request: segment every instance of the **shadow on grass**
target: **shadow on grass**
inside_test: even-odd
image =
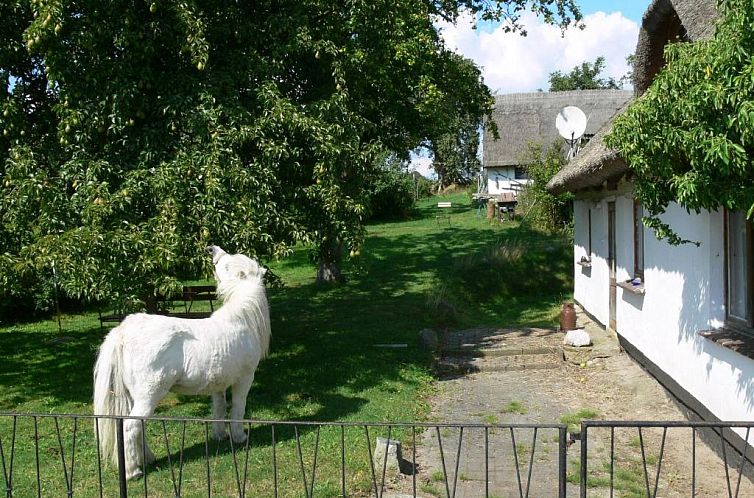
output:
[[[507,326],[523,324],[531,310],[546,309],[569,289],[570,260],[562,242],[514,225],[502,230],[469,226],[474,215],[468,207],[453,208],[452,227],[437,229],[434,218],[436,209],[431,206],[417,209],[413,221],[372,226],[365,245],[361,271],[350,273],[347,284],[323,288],[313,283],[314,269],[305,263],[307,249],[298,250],[291,260],[280,263],[281,273],[303,283],[269,290],[273,334],[270,357],[260,364],[247,404],[247,417],[257,419],[296,420],[346,420],[355,416],[369,420],[411,420],[416,391],[425,385],[430,356],[418,346],[417,335],[424,328],[438,326],[436,311],[427,305],[429,296],[447,287],[464,325]],[[0,331],[3,349],[0,355],[0,409],[48,410],[63,405],[69,410],[89,412],[92,395],[92,371],[97,348],[105,336],[97,327],[82,327],[66,342],[52,342],[53,334],[26,327]],[[511,265],[485,270],[484,252],[512,238],[532,250]],[[208,417],[211,411],[209,397],[173,397],[173,401],[161,406],[157,413],[191,417]],[[496,272],[501,268],[516,278],[504,280]],[[496,289],[492,295],[481,292],[491,285]],[[402,347],[384,348],[384,344],[396,344]]]
[[[56,333],[49,333],[41,331],[14,329],[0,333],[2,348],[0,372],[0,384],[4,392],[0,399],[0,410],[12,409],[21,404],[34,400],[40,401],[43,405],[37,408],[38,411],[46,411],[47,404],[53,407],[60,403],[71,402],[85,404],[92,400],[92,380],[93,362],[99,344],[104,336],[98,327],[91,327],[80,330],[64,332],[64,337],[58,337]]]

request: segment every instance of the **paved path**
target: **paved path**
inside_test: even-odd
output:
[[[615,338],[580,314],[579,322],[591,335],[594,345],[590,360],[586,363],[544,362],[536,356],[561,347],[563,334],[537,329],[515,331],[478,329],[456,333],[448,338],[448,351],[473,349],[475,343],[483,350],[484,368],[468,354],[457,355],[456,361],[473,367],[448,370],[453,374],[439,383],[439,391],[432,401],[431,421],[479,424],[560,423],[561,417],[591,410],[601,419],[660,420],[687,420],[668,392],[621,350]],[[480,429],[445,429],[427,431],[422,437],[417,451],[419,496],[455,496],[459,498],[491,496],[500,498],[518,496],[543,497],[558,496],[558,435],[556,430],[538,430],[536,440],[532,429]],[[691,483],[688,457],[691,453],[690,438],[668,438],[658,496],[689,496]],[[643,492],[645,484],[636,429],[632,432],[616,433],[616,443],[622,452],[618,463],[626,469],[626,479],[620,483],[615,496],[634,496]],[[724,470],[718,458],[704,446],[698,448],[697,475],[704,475],[704,481],[697,479],[698,496],[727,496]],[[609,457],[609,442],[590,437],[590,462],[594,456],[593,467],[604,474]],[[499,352],[521,350],[519,368],[495,368],[491,362],[508,355]],[[643,434],[646,453],[654,458],[659,454],[660,434],[650,431]],[[578,477],[579,445],[578,441],[567,450],[568,473]],[[391,496],[411,495],[411,478],[404,477]],[[754,496],[754,487],[745,478],[741,496]],[[610,496],[605,487],[589,489],[589,496]],[[578,496],[578,484],[568,484],[568,496]],[[650,464],[648,471],[653,488],[655,467]],[[529,464],[533,464],[529,492],[527,488]],[[737,472],[733,469],[734,487]]]

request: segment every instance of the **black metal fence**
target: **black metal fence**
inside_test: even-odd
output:
[[[0,413],[0,461],[6,497],[44,496],[93,497],[233,496],[244,497],[384,496],[393,495],[426,496],[557,496],[566,497],[566,425],[554,424],[414,424],[388,423],[241,421],[248,437],[244,443],[212,440],[211,430],[214,420],[158,417],[133,419],[141,424],[143,439],[154,451],[155,461],[147,466],[139,479],[126,480],[123,424],[129,418],[113,417],[119,429],[117,464],[110,463],[101,452],[95,427],[105,416]]]
[[[125,497],[226,497],[405,496],[486,497],[511,496],[526,497],[579,496],[712,496],[743,497],[754,496],[752,449],[748,444],[754,423],[583,421],[579,444],[572,444],[564,424],[421,424],[392,423],[241,421],[248,438],[242,443],[213,440],[212,431],[214,420],[164,417],[138,418],[144,441],[154,450],[155,461],[145,466],[141,478],[126,480],[123,429],[125,418],[117,417],[119,457],[116,463],[102,456],[95,427],[104,417],[64,415],[0,413],[0,469],[6,497]]]
[[[726,496],[730,498],[754,496],[752,452],[750,435],[754,422],[727,422],[583,421],[581,427],[581,441],[579,469],[580,496],[644,496],[652,498],[659,496]]]

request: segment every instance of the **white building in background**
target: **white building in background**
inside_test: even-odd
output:
[[[605,147],[602,138],[610,130],[607,124],[583,151],[551,180],[548,187],[552,193],[575,192],[574,215],[574,297],[584,310],[603,325],[616,332],[623,347],[683,403],[703,419],[714,421],[754,421],[754,269],[752,225],[741,212],[729,212],[722,208],[711,212],[689,213],[675,203],[660,217],[682,238],[699,243],[673,246],[656,238],[653,232],[643,226],[641,206],[634,200],[629,167],[616,152]],[[636,53],[635,86],[637,95],[642,95],[664,63],[663,50],[667,43],[681,39],[698,40],[710,36],[714,29],[715,0],[655,0],[645,14]]]
[[[498,128],[499,139],[495,141],[490,126],[485,126],[483,141],[483,156],[482,161],[485,180],[486,192],[491,195],[497,195],[508,192],[517,193],[529,180],[524,167],[527,157],[530,143],[540,143],[546,147],[550,146],[557,140],[561,140],[554,123],[558,114],[564,107],[571,105],[581,108],[588,117],[587,128],[584,137],[586,141],[603,125],[633,96],[633,92],[620,90],[590,90],[586,91],[543,92],[497,95],[492,117]]]

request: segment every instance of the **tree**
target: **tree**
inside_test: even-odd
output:
[[[747,211],[749,219],[754,215],[754,93],[751,76],[754,72],[754,34],[749,28],[754,21],[754,4],[745,0],[730,0],[721,4],[722,19],[712,40],[690,43],[669,44],[664,54],[668,64],[657,76],[648,90],[615,121],[613,131],[605,140],[608,145],[617,149],[630,166],[634,176],[635,196],[641,201],[646,214],[645,223],[655,229],[657,236],[675,244],[686,242],[659,218],[671,202],[676,202],[690,211],[713,210],[721,206],[727,209]]]
[[[479,170],[481,164],[478,157],[479,139],[479,130],[482,125],[482,116],[471,114],[464,110],[459,108],[455,115],[450,115],[446,124],[446,129],[440,132],[439,136],[431,138],[431,149],[434,157],[433,168],[438,176],[438,188],[443,188],[453,183],[463,185],[468,184]],[[450,75],[453,79],[461,80],[479,75],[479,69],[469,60],[455,54],[450,54],[449,57],[453,64],[448,64],[460,74]],[[455,98],[464,101],[475,98],[470,93],[459,93]],[[467,92],[469,89],[459,87],[460,92]]]
[[[402,153],[445,133],[457,115],[479,117],[490,110],[491,96],[476,72],[456,69],[459,60],[445,48],[432,22],[435,15],[454,21],[463,7],[489,18],[508,16],[514,27],[523,9],[532,7],[551,22],[566,26],[581,19],[572,0],[470,0],[326,2],[322,1],[242,2],[155,0],[151,3],[117,0],[106,4],[93,0],[51,2],[12,0],[0,5],[0,283],[6,291],[21,292],[56,267],[61,287],[68,295],[91,299],[127,296],[136,299],[175,289],[179,280],[210,271],[201,249],[210,242],[266,259],[285,255],[299,241],[318,246],[321,276],[332,272],[345,247],[359,248],[363,234],[364,181],[377,156],[387,150]]]
[[[367,183],[368,211],[368,220],[379,220],[402,219],[406,218],[414,206],[417,195],[417,181],[412,173],[408,171],[407,162],[401,160],[394,154],[388,154],[378,159],[379,163],[373,170]]]
[[[466,120],[459,118],[456,131],[445,133],[433,142],[433,152],[434,158],[432,166],[438,176],[438,189],[442,189],[452,184],[467,185],[474,179],[474,175],[480,170],[481,163],[478,156],[479,138],[479,129],[481,125],[478,119]]]
[[[546,187],[551,178],[565,166],[566,162],[562,139],[558,139],[549,148],[541,143],[533,142],[528,144],[526,153],[522,159],[522,163],[531,182],[524,186],[519,196],[519,204],[524,215],[525,221],[534,226],[544,230],[553,231],[571,224],[572,218],[572,205],[573,195],[569,193],[554,195],[549,192]]]
[[[619,89],[621,85],[613,78],[598,78],[605,66],[605,58],[600,56],[592,63],[588,62],[583,62],[580,66],[576,66],[567,74],[560,71],[555,71],[549,74],[549,80],[550,86],[549,91],[554,92],[561,91],[580,90],[603,89]]]
[[[633,85],[633,76],[635,64],[635,54],[633,53],[627,56],[625,60],[628,67],[627,71],[618,81],[619,86],[622,88],[628,85]]]

